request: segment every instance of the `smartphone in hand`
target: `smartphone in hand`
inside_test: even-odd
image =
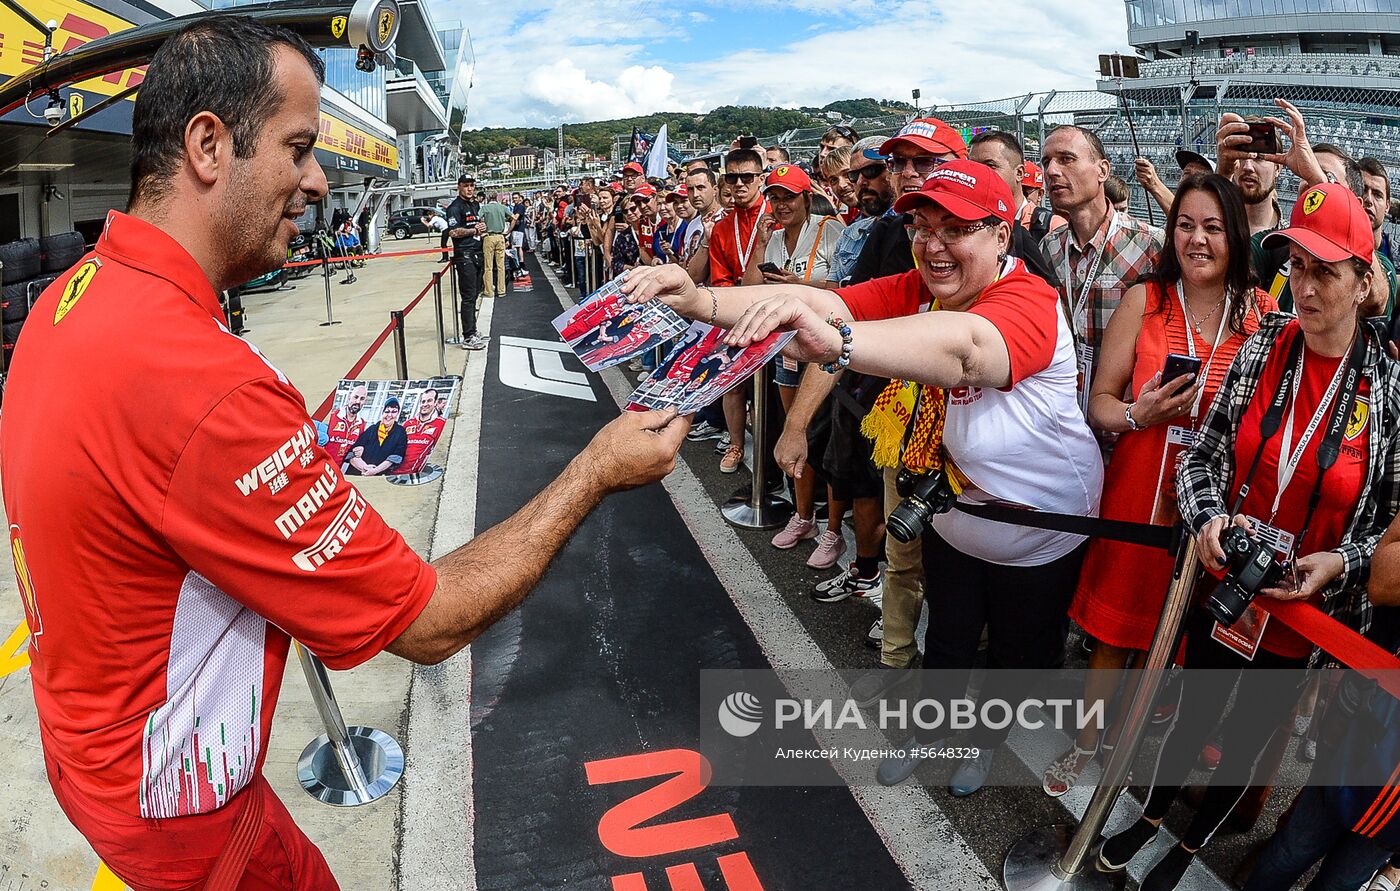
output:
[[[771,262],[764,262],[759,265],[758,268],[760,272],[778,275],[782,275],[782,268]]]
[[[1252,141],[1240,149],[1246,152],[1268,154],[1277,154],[1279,150],[1279,142],[1277,128],[1271,123],[1264,121],[1249,122],[1249,135]]]
[[[1179,354],[1169,354],[1166,358],[1161,380],[1161,385],[1165,386],[1184,375],[1189,375],[1190,379],[1185,386],[1186,389],[1195,384],[1202,366],[1202,360],[1198,358]]]

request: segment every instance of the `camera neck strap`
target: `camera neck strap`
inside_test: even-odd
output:
[[[1326,415],[1328,419],[1316,453],[1318,472],[1310,496],[1302,527],[1294,540],[1300,546],[1307,533],[1321,496],[1323,478],[1339,457],[1341,442],[1358,394],[1366,350],[1364,335],[1359,326],[1351,346],[1308,425],[1290,455],[1289,448],[1297,399],[1304,367],[1304,338],[1301,329],[1293,339],[1275,395],[1260,424],[1260,442],[1231,511],[1232,516],[1239,515],[1267,443],[1283,428],[1284,436],[1280,448],[1278,485],[1273,507],[1275,513],[1309,443]]]

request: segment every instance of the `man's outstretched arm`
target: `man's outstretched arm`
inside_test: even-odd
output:
[[[671,412],[626,412],[598,432],[586,448],[570,462],[561,475],[514,515],[433,564],[438,574],[437,588],[428,604],[410,626],[388,647],[388,651],[417,663],[436,664],[455,654],[520,603],[537,583],[552,560],[577,527],[606,495],[659,480],[673,469],[677,453],[690,426],[690,419],[677,417]]]

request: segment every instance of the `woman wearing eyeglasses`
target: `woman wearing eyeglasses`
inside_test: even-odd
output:
[[[1367,582],[1372,557],[1389,521],[1400,511],[1400,451],[1396,437],[1400,408],[1400,366],[1387,359],[1381,338],[1360,316],[1372,285],[1373,244],[1368,216],[1345,185],[1328,183],[1300,194],[1289,227],[1265,238],[1266,249],[1278,241],[1288,246],[1296,316],[1271,314],[1238,353],[1177,473],[1180,512],[1198,541],[1201,564],[1218,578],[1227,572],[1227,542],[1258,549],[1279,567],[1258,585],[1258,599],[1245,604],[1225,582],[1207,587],[1206,605],[1186,617],[1185,671],[1177,713],[1159,752],[1152,790],[1139,821],[1103,843],[1099,866],[1119,870],[1152,841],[1209,735],[1220,725],[1222,759],[1187,831],[1146,876],[1142,888],[1157,891],[1174,889],[1200,849],[1209,842],[1254,777],[1262,751],[1298,701],[1297,689],[1277,687],[1269,676],[1307,665],[1315,646],[1258,605],[1259,600],[1306,600],[1361,634],[1369,630],[1371,611]],[[1220,722],[1233,692],[1234,705]]]
[[[894,210],[911,214],[910,238],[918,269],[835,291],[788,284],[717,290],[695,288],[687,278],[662,268],[632,271],[622,287],[632,301],[660,298],[683,314],[730,327],[729,343],[747,346],[780,329],[798,332],[785,353],[793,358],[895,379],[875,406],[881,422],[874,449],[892,451],[904,468],[917,476],[941,472],[962,502],[996,502],[1083,516],[1097,514],[1103,470],[1096,442],[1077,407],[1075,349],[1054,290],[1008,254],[1014,217],[1009,187],[992,169],[975,162],[955,159],[938,167],[919,191],[901,197]],[[1000,668],[1045,669],[1061,659],[1066,615],[1084,550],[1084,537],[1000,524],[955,511],[934,515],[923,529],[922,544],[930,613],[923,666],[932,669],[922,697],[943,702],[963,697],[984,626],[988,631],[989,665]],[[949,787],[955,795],[969,795],[982,787],[1007,730],[983,728],[966,743],[975,753],[956,768]],[[900,745],[909,755],[881,763],[876,779],[889,786],[907,779],[922,761],[917,746],[930,747],[952,735],[941,728]],[[1019,688],[1001,673],[989,678],[981,696],[1019,702]]]
[[[1130,288],[1104,333],[1101,360],[1090,389],[1089,420],[1094,428],[1119,435],[1106,477],[1102,516],[1113,519],[1169,526],[1178,520],[1175,491],[1177,459],[1193,440],[1237,352],[1266,314],[1278,308],[1272,298],[1254,287],[1250,267],[1250,233],[1239,188],[1219,175],[1184,178],[1168,211],[1167,239],[1157,271],[1148,283]],[[1085,682],[1085,699],[1102,704],[1112,696],[1130,659],[1150,648],[1175,562],[1167,552],[1098,538],[1090,544],[1070,615],[1096,641]],[[1070,790],[1102,746],[1109,753],[1116,738],[1116,727],[1102,741],[1096,726],[1081,728],[1074,745],[1044,770],[1043,791],[1056,798]],[[1198,364],[1197,370],[1164,378],[1164,371],[1185,367],[1172,355]]]

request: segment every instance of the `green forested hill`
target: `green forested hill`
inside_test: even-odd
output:
[[[659,113],[643,116],[585,123],[565,123],[565,148],[582,147],[595,154],[608,155],[615,134],[628,133],[635,127],[644,132],[655,133],[663,122],[674,139],[696,133],[706,139],[720,139],[743,133],[767,135],[795,128],[823,126],[828,121],[816,115],[826,111],[865,116],[907,110],[913,108],[904,103],[867,98],[840,100],[820,109],[812,108],[799,110],[750,106],[720,106],[705,114],[677,113]],[[556,130],[540,128],[485,128],[464,131],[462,142],[464,154],[469,162],[486,154],[522,145],[552,148],[557,144]]]

